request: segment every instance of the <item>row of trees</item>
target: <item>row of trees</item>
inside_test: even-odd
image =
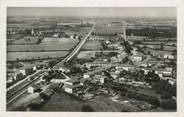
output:
[[[148,28],[136,29],[128,29],[126,30],[126,34],[129,35],[134,34],[136,36],[148,36],[150,38],[162,37],[169,38],[176,38],[177,31],[175,27],[167,29]]]

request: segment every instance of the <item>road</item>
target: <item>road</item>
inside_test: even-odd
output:
[[[60,62],[55,65],[52,69],[58,69],[61,65],[62,67],[64,63],[70,61],[80,50],[87,40],[89,36],[90,36],[93,31],[95,27],[95,25],[93,25],[93,26],[89,32],[85,37],[85,38],[81,40],[79,44],[73,49],[73,51]]]

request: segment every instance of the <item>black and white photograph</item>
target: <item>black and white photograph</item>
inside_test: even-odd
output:
[[[7,7],[6,42],[6,111],[37,112],[177,112],[177,12],[176,7]]]

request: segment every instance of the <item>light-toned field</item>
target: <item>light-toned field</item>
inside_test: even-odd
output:
[[[98,41],[87,41],[83,47],[82,49],[98,49],[98,50],[102,49],[102,46],[100,42]]]
[[[36,59],[51,58],[61,57],[65,57],[68,53],[70,51],[58,51],[56,52],[8,52],[7,55],[7,61],[13,61],[17,59],[18,58],[20,60],[25,60],[25,59],[27,60],[34,59],[32,58]]]
[[[172,54],[173,52],[168,51],[164,51],[163,49],[163,51],[159,50],[155,50],[147,48],[147,50],[148,50],[153,53],[156,53],[160,55],[168,54]]]
[[[86,51],[81,51],[78,55],[77,57],[79,58],[83,58],[88,59],[95,56],[95,52],[91,51],[92,52]]]
[[[169,46],[164,46],[164,50],[171,51],[172,51],[176,49],[177,49],[177,47]]]
[[[38,45],[34,44],[36,45],[8,45],[7,47],[7,51],[39,51],[46,50],[44,51],[49,50],[69,50],[73,48],[78,42],[78,40],[77,39],[63,38],[46,38],[41,41],[43,42]]]
[[[123,33],[123,26],[113,26],[105,27],[98,25],[98,27],[97,25],[94,31],[94,32],[99,33],[108,33],[106,34],[113,33]]]
[[[36,44],[38,40],[38,37],[35,37],[28,36],[24,37],[20,39],[12,41],[9,43],[16,44]]]

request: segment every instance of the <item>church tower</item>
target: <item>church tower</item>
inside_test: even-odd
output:
[[[35,34],[34,35],[34,30],[32,28],[31,32],[31,35],[34,36]]]

